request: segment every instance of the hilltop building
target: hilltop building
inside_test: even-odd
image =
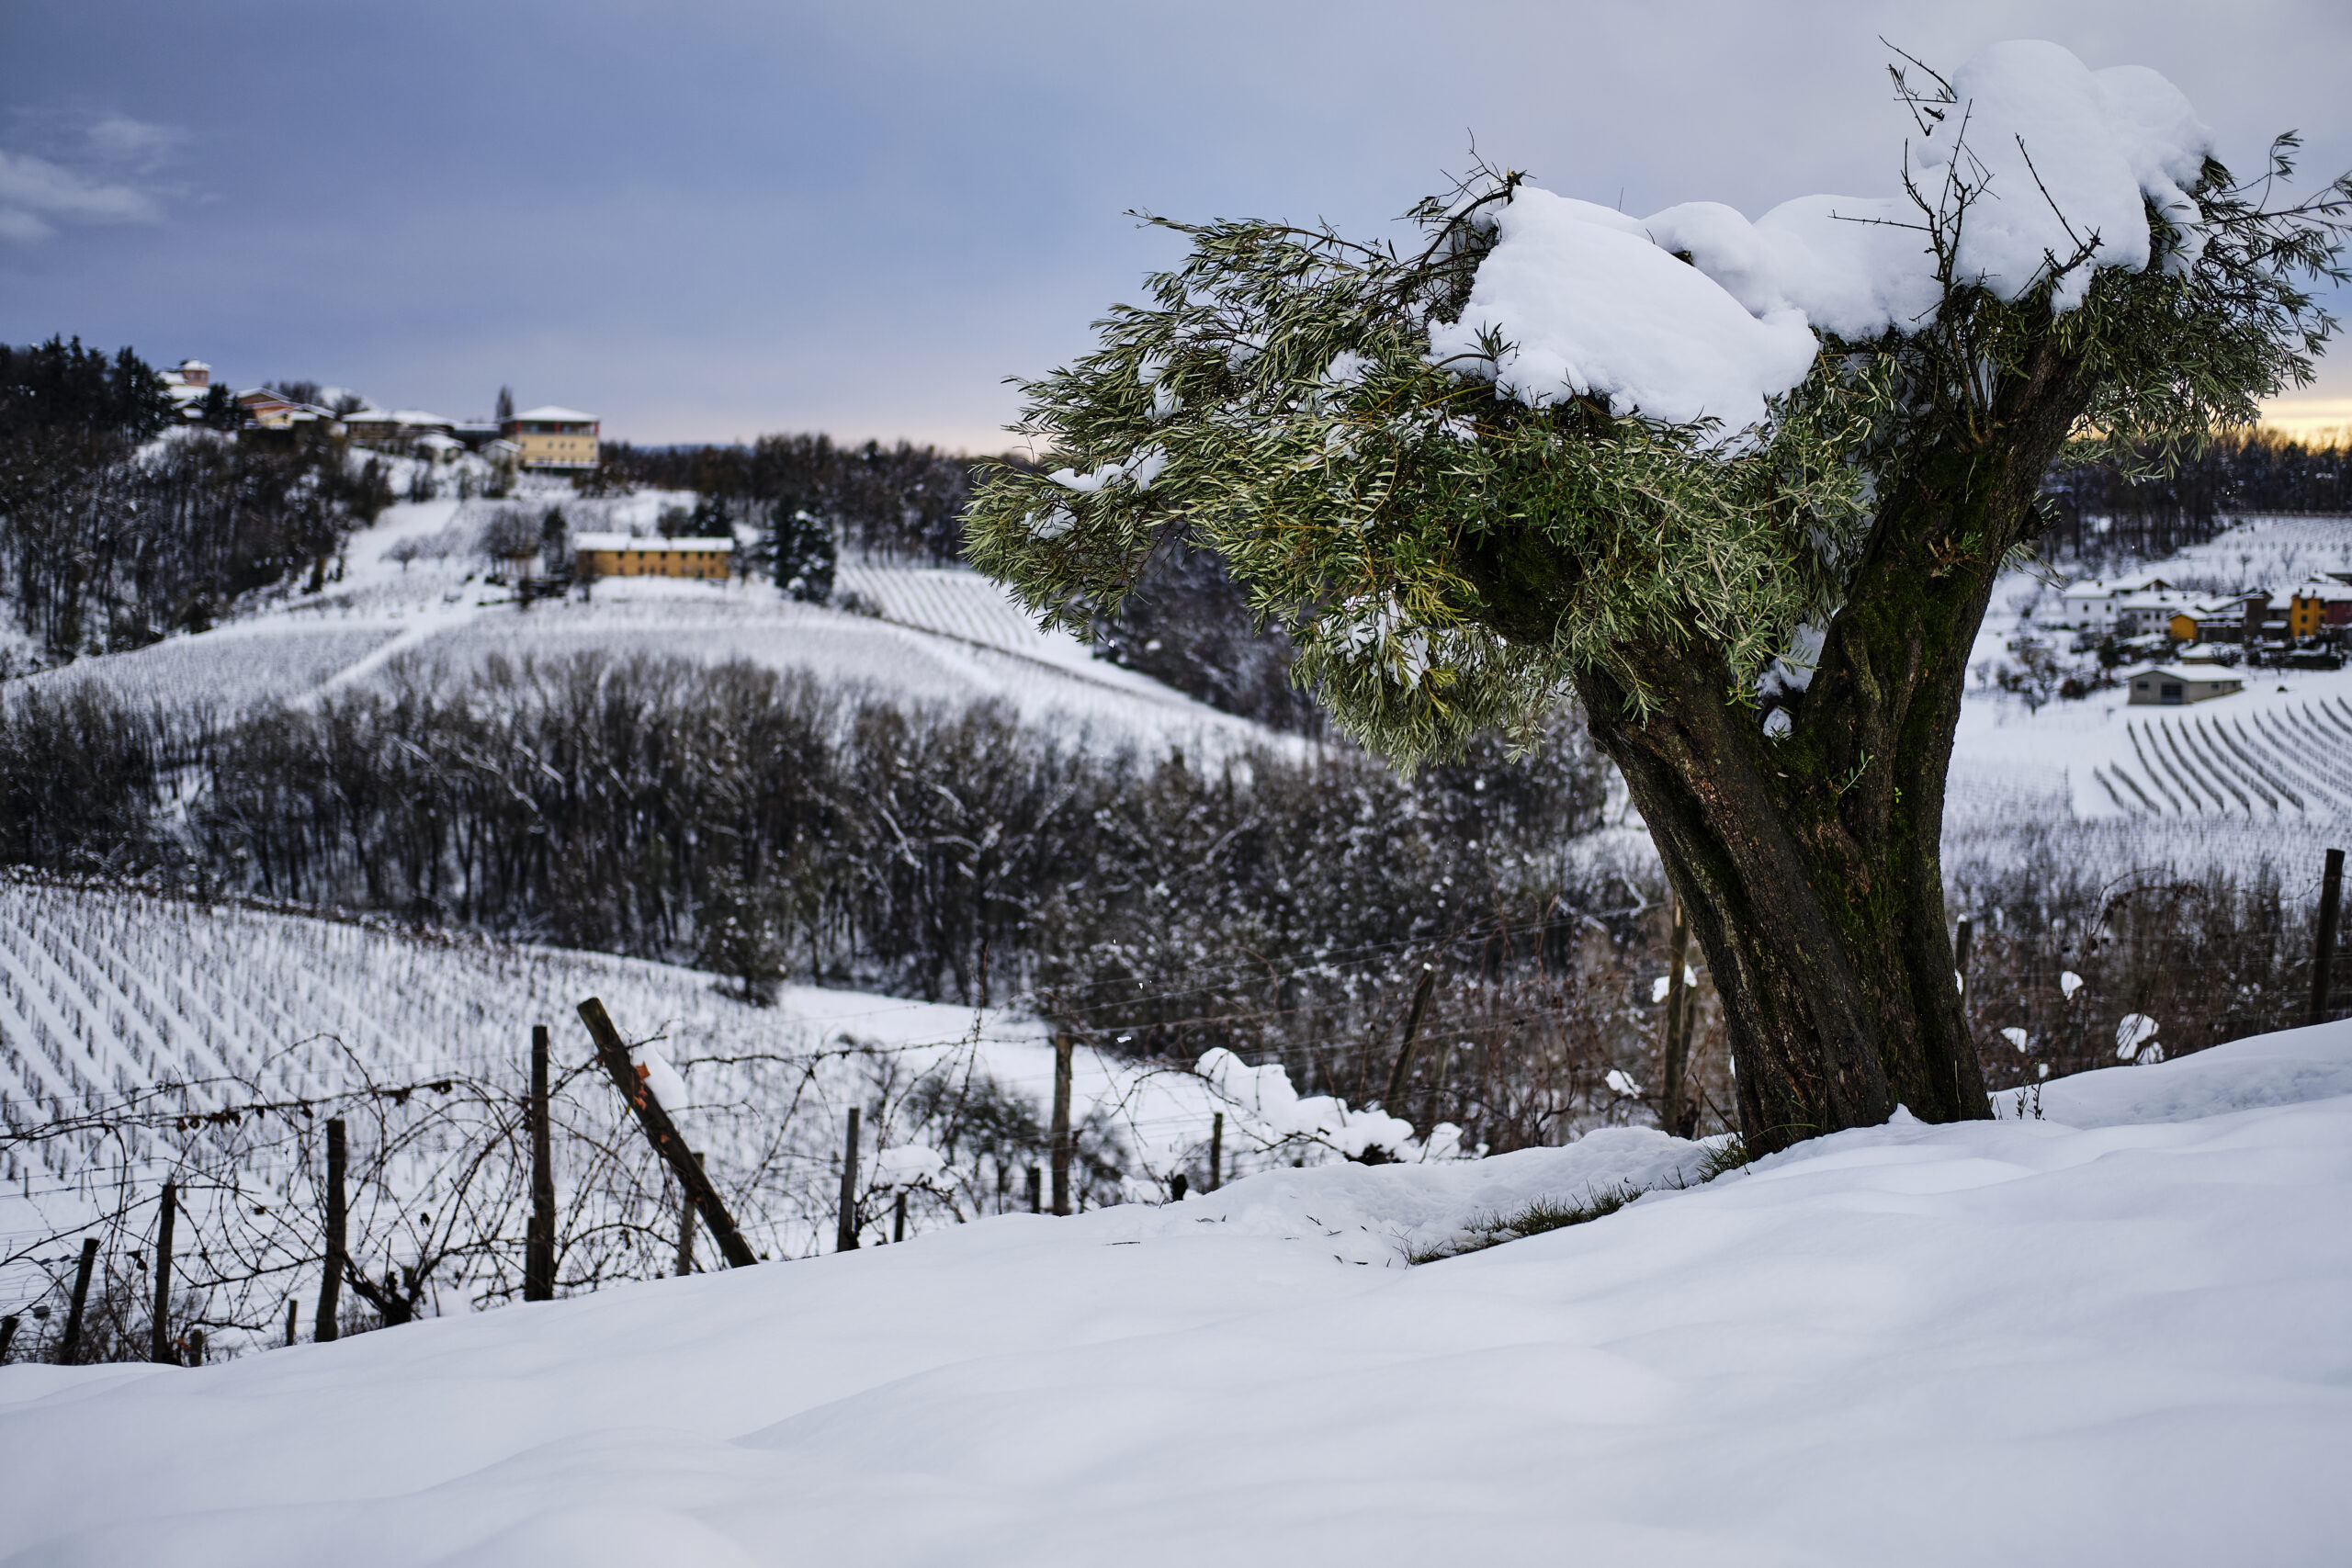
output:
[[[456,422],[429,412],[415,409],[389,411],[370,407],[353,411],[342,418],[353,444],[381,451],[441,458],[460,447],[455,437]]]
[[[729,537],[648,538],[612,533],[582,533],[572,536],[576,577],[588,580],[626,576],[657,575],[679,578],[725,580],[732,573],[735,541]]]
[[[600,460],[599,422],[594,415],[555,405],[545,405],[513,415],[503,423],[502,436],[516,446],[518,466],[526,469],[586,469],[595,468]]]
[[[191,358],[183,361],[174,369],[161,372],[159,377],[178,417],[190,422],[200,418],[203,405],[209,392],[211,367],[205,362]]]

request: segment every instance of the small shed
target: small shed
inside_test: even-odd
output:
[[[2243,690],[2243,679],[2214,667],[2192,669],[2176,665],[2154,665],[2133,672],[2129,678],[2130,705],[2182,705],[2236,694]]]

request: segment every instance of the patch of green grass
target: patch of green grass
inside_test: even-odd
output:
[[[1642,1196],[1645,1190],[1624,1181],[1608,1188],[1589,1189],[1581,1201],[1547,1197],[1538,1198],[1510,1214],[1489,1216],[1474,1222],[1467,1230],[1435,1247],[1408,1252],[1408,1261],[1416,1265],[1438,1261],[1607,1216]],[[1703,1184],[1749,1163],[1754,1156],[1736,1133],[1722,1145],[1710,1151],[1700,1166],[1696,1180],[1686,1182],[1678,1175],[1663,1185],[1678,1189]]]
[[[1412,1263],[1432,1262],[1601,1218],[1622,1208],[1642,1195],[1642,1190],[1624,1182],[1610,1188],[1589,1190],[1581,1201],[1540,1197],[1510,1214],[1491,1216],[1474,1222],[1468,1230],[1448,1244],[1408,1255]]]
[[[1698,1184],[1702,1185],[1723,1175],[1748,1165],[1755,1156],[1740,1135],[1735,1132],[1722,1146],[1712,1151],[1702,1163]]]

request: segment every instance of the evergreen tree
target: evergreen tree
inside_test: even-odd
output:
[[[2046,528],[2042,479],[2061,456],[2173,458],[2256,418],[2256,399],[2303,381],[2333,326],[2306,283],[2340,280],[2352,175],[2301,205],[2273,205],[2295,143],[2282,138],[2261,178],[2243,183],[2202,153],[2170,191],[2136,174],[2139,234],[2076,228],[2041,178],[2073,150],[1991,132],[1949,80],[1917,90],[1897,76],[1942,175],[1905,182],[1867,236],[1907,267],[1905,305],[1835,331],[1815,321],[1811,369],[1747,429],[1649,414],[1619,387],[1524,396],[1508,378],[1517,343],[1466,320],[1484,262],[1505,245],[1510,205],[1562,202],[1491,171],[1414,210],[1426,240],[1412,250],[1267,222],[1162,223],[1192,243],[1184,264],[1148,281],[1148,305],[1112,309],[1093,353],[1027,387],[1020,430],[1050,454],[1037,470],[991,469],[967,518],[969,554],[1054,623],[1079,629],[1117,606],[1171,540],[1211,550],[1300,647],[1297,672],[1345,728],[1404,765],[1449,755],[1484,728],[1528,737],[1558,705],[1575,701],[1642,810],[1726,1007],[1743,1130],[1752,1151],[1888,1118],[1899,1104],[1933,1122],[1987,1115],[1983,1077],[1954,977],[1939,857],[1944,784],[1972,645],[1997,571]],[[1645,289],[1706,289],[1703,257],[1643,239],[1639,255],[1611,241]],[[1645,331],[1634,286],[1598,272],[1557,312]],[[2038,263],[1993,274],[1970,258],[2054,211],[2064,233]],[[2094,109],[2106,90],[2053,45],[1998,46],[2080,88]],[[1766,235],[1743,227],[1723,276],[1770,260]],[[1671,209],[1724,233],[1737,213]],[[1578,220],[1626,232],[1621,214]]]
[[[514,402],[510,388],[503,385],[499,389],[495,403],[494,419],[502,424],[513,418],[514,413]]]
[[[833,535],[823,520],[786,502],[777,502],[770,508],[770,520],[760,552],[784,595],[804,602],[824,604],[831,598],[838,558]]]

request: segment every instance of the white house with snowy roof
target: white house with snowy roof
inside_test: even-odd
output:
[[[2120,602],[2130,595],[2163,592],[2168,585],[2155,573],[2142,573],[2109,580],[2086,579],[2067,586],[2060,595],[2059,625],[2068,629],[2103,632],[2115,630]]]

